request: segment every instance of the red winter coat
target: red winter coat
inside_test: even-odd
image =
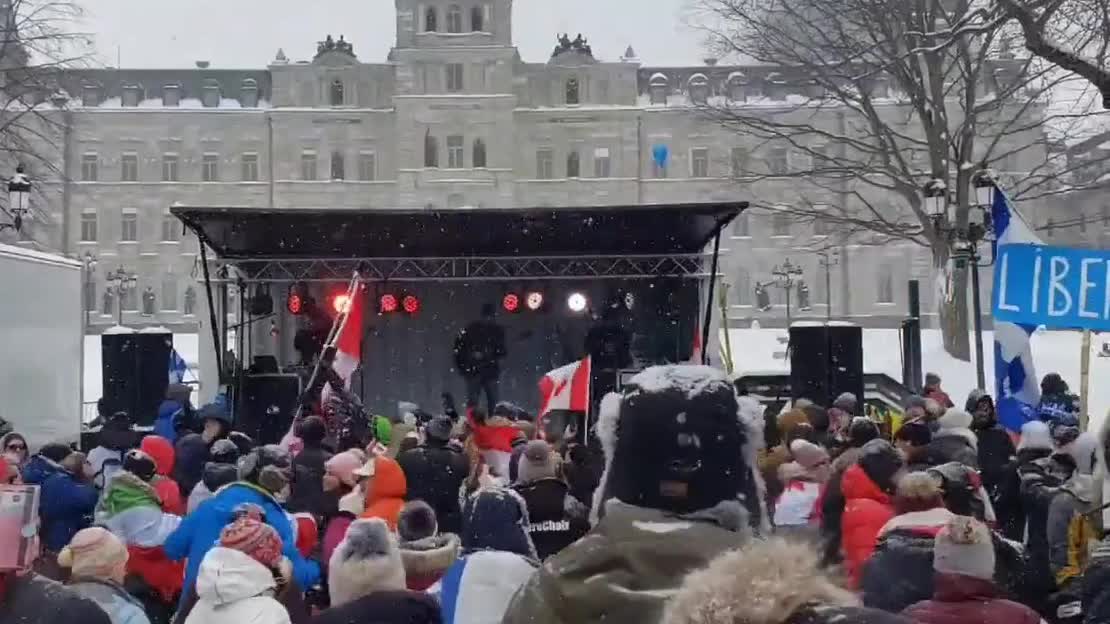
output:
[[[859,587],[863,564],[867,561],[875,549],[878,535],[883,526],[895,515],[889,496],[867,475],[858,464],[848,468],[842,478],[841,487],[845,503],[841,524],[841,544],[844,557],[844,566],[853,589]]]
[[[1040,624],[1041,618],[1035,611],[1021,604],[1001,598],[998,591],[992,582],[969,576],[938,573],[935,578],[935,589],[933,599],[916,603],[904,610],[901,614],[918,624],[978,624],[983,623],[1026,624]]]
[[[175,562],[168,559],[162,547],[145,548],[136,546],[128,546],[129,557],[126,568],[128,574],[133,574],[139,577],[162,597],[165,602],[171,604],[177,600],[177,596],[182,590],[185,564],[184,560]]]
[[[167,513],[182,516],[186,515],[186,506],[178,483],[169,476],[173,469],[175,462],[175,451],[172,444],[164,438],[154,435],[149,435],[143,438],[140,448],[154,459],[157,473],[151,484],[155,491],[161,498],[163,511]]]

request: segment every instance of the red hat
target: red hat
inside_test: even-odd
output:
[[[282,553],[283,545],[280,537],[274,528],[249,515],[244,515],[225,527],[221,533],[220,546],[240,551],[266,566],[273,569],[277,569],[282,561]]]

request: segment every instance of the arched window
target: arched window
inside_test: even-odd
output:
[[[336,180],[345,180],[345,163],[343,154],[338,151],[333,151],[331,155],[331,179]]]
[[[437,138],[429,134],[425,135],[424,148],[424,167],[438,167],[438,143]]]
[[[471,8],[471,30],[476,32],[484,30],[484,11],[482,6],[475,6]]]
[[[580,177],[580,158],[577,150],[573,150],[568,153],[566,168],[567,169],[566,176],[568,178],[576,178]]]
[[[566,81],[565,90],[565,100],[567,105],[576,105],[580,103],[579,83],[577,78],[571,78]]]
[[[473,145],[472,164],[473,168],[485,168],[487,165],[486,150],[486,146],[483,140],[479,138],[475,140]]]
[[[342,80],[337,79],[332,82],[330,89],[330,106],[342,106],[344,103],[344,86]]]
[[[447,32],[452,33],[461,33],[463,30],[463,13],[461,7],[456,4],[451,4],[447,10]]]
[[[438,17],[436,7],[430,7],[426,9],[425,16],[424,30],[427,32],[435,32],[438,30],[437,19]]]

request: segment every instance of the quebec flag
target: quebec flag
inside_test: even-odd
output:
[[[1036,411],[1040,398],[1039,383],[1034,367],[1030,343],[1030,338],[1037,327],[999,321],[994,323],[994,360],[996,403],[999,422],[1011,431],[1019,433],[1023,424],[1036,419]],[[997,247],[1009,244],[1043,244],[1013,207],[1009,199],[1002,190],[996,187],[994,194],[991,212]],[[994,270],[999,270],[997,262]]]
[[[168,380],[170,384],[179,384],[183,383],[184,377],[187,370],[187,362],[178,354],[176,350],[171,348],[169,356],[168,367]]]

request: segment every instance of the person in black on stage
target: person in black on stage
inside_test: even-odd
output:
[[[466,383],[468,407],[477,405],[480,397],[484,391],[488,407],[488,414],[492,414],[498,400],[498,384],[500,373],[500,360],[507,355],[505,329],[495,321],[495,306],[488,303],[482,306],[481,319],[472,322],[465,327],[455,340],[454,349],[455,363]]]
[[[585,341],[585,351],[592,359],[592,383],[594,399],[598,399],[616,388],[616,375],[618,370],[628,368],[632,365],[630,332],[625,328],[622,317],[624,309],[621,301],[616,299],[603,311],[601,317],[588,331]]]

